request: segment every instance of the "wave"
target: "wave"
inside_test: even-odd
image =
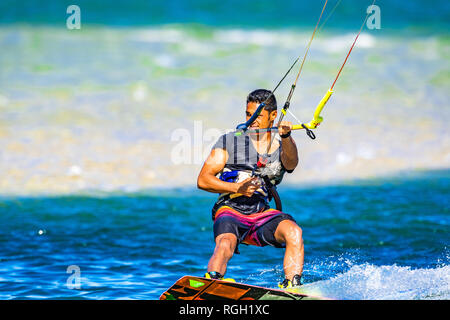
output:
[[[446,300],[450,298],[450,265],[444,265],[434,268],[424,268],[414,269],[408,266],[387,265],[381,266],[366,263],[359,265],[354,265],[347,271],[339,274],[329,279],[319,281],[304,285],[302,292],[333,299],[346,300]]]

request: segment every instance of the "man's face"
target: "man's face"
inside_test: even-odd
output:
[[[269,113],[269,111],[268,111],[263,108],[263,109],[260,114],[256,119],[250,126],[249,128],[252,129],[262,129],[271,127],[273,122],[276,118],[277,114],[277,111],[275,110]],[[257,109],[260,103],[254,102],[250,102],[247,104],[246,113],[246,121],[248,121],[253,114]]]

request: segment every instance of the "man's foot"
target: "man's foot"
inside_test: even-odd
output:
[[[288,279],[284,279],[283,282],[278,285],[281,289],[287,289],[295,287],[299,287],[299,286],[303,285],[303,278],[302,276],[297,274],[296,276],[295,274],[292,280],[292,281]]]
[[[223,279],[223,275],[218,272],[212,271],[205,273],[204,277],[208,279],[214,279],[221,280]]]
[[[218,272],[212,271],[205,273],[204,277],[208,279],[221,280],[226,281],[235,282],[235,280],[231,278],[224,278],[224,276]]]

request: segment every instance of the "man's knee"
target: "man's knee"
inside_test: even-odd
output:
[[[303,244],[302,233],[302,229],[294,222],[290,220],[283,220],[279,225],[276,231],[275,235],[278,241],[282,241],[288,245],[300,246]]]
[[[223,234],[219,236],[218,236],[216,240],[216,252],[225,256],[230,257],[233,255],[237,241],[236,236],[233,234]]]

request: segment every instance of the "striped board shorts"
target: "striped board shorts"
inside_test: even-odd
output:
[[[243,214],[228,206],[222,206],[216,211],[213,229],[214,229],[214,238],[225,233],[232,233],[237,237],[238,243],[236,247],[235,253],[239,253],[238,246],[241,243],[249,245],[262,246],[270,245],[279,248],[285,247],[285,243],[279,243],[275,238],[274,234],[279,223],[284,220],[289,220],[296,222],[294,218],[290,215],[274,209],[269,209],[262,212],[247,215]]]

